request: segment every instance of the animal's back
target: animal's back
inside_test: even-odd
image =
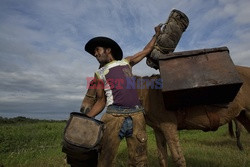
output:
[[[242,88],[241,88],[239,93],[241,98],[239,100],[242,106],[246,112],[245,113],[248,119],[250,119],[250,95],[249,97],[250,91],[250,67],[238,66],[236,66],[236,68],[240,75],[242,80],[243,80],[243,83]],[[250,128],[249,129],[250,131]]]
[[[244,108],[245,108],[250,111],[250,95],[249,97],[250,89],[250,67],[238,66],[236,66],[236,68],[238,72],[239,73],[242,80],[243,80],[243,84],[241,88],[239,93],[241,94],[241,98],[240,100],[242,104],[243,102]]]

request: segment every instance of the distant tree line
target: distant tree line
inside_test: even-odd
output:
[[[65,120],[59,120],[61,121],[53,120],[44,120],[29,118],[21,116],[16,117],[12,118],[5,118],[0,116],[0,124],[6,124],[21,123],[29,123],[44,122],[65,122]]]

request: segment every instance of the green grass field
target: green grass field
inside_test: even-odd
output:
[[[61,152],[62,133],[66,123],[65,121],[46,121],[26,119],[21,117],[13,119],[6,119],[0,118],[0,167],[4,166],[5,167],[55,167],[65,166],[64,161],[65,154]],[[244,130],[241,137],[241,140],[244,147],[244,151],[239,151],[236,145],[236,140],[229,137],[226,125],[218,129],[218,131],[214,132],[190,131],[180,131],[179,134],[180,140],[186,160],[187,166],[194,167],[220,167],[224,166],[231,167],[250,167],[250,135]],[[149,127],[147,128],[148,134],[148,151],[149,167],[159,167],[158,163],[156,145],[153,130]],[[125,140],[123,140],[120,146],[117,158],[117,163],[120,166],[126,166],[127,158],[127,153]],[[170,155],[169,160],[169,166],[174,166]]]

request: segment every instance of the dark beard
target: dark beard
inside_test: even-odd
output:
[[[109,63],[109,61],[105,60],[101,61],[99,61],[100,67],[102,67]]]
[[[108,59],[106,54],[104,54],[101,56],[106,58],[103,59],[102,57],[101,61],[99,58],[98,62],[99,62],[101,67],[105,66],[106,64],[110,62],[109,59]]]
[[[102,62],[98,62],[100,63],[100,68],[106,65],[107,63]]]

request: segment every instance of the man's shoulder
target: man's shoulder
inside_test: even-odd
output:
[[[128,60],[124,58],[125,59],[120,60],[116,60],[109,63],[97,70],[96,73],[100,75],[106,75],[112,67],[113,68],[120,66],[124,66],[129,65],[129,61]]]
[[[129,64],[129,60],[125,58],[120,61],[122,61],[128,64]]]
[[[129,63],[129,61],[128,60],[124,58],[125,59],[119,60],[115,60],[107,64],[103,67],[102,68],[110,69],[111,68],[118,66],[124,65],[128,65]]]

